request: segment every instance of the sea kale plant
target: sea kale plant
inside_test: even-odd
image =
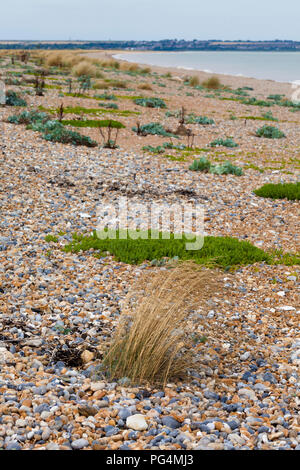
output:
[[[138,98],[134,100],[134,103],[139,105],[142,106],[152,108],[166,108],[166,104],[165,103],[162,99],[154,97],[152,98]]]
[[[284,133],[279,129],[278,128],[273,126],[269,126],[265,125],[257,130],[256,132],[256,136],[261,137],[263,137],[273,139],[280,139],[286,137]]]

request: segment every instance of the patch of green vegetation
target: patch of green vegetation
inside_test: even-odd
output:
[[[23,107],[27,106],[27,105],[26,101],[21,98],[20,97],[15,91],[11,90],[7,90],[6,93],[6,97],[5,104],[8,106],[14,106]]]
[[[241,116],[240,119],[251,120],[272,121],[277,121],[278,123],[278,119],[273,116],[271,112],[267,112],[261,116]]]
[[[223,175],[232,174],[238,176],[242,176],[243,174],[242,168],[235,166],[231,162],[227,161],[220,165],[212,165],[210,161],[205,157],[201,157],[200,159],[194,160],[193,164],[188,168],[193,171],[210,172],[208,173]]]
[[[279,129],[278,128],[273,126],[269,126],[265,125],[257,130],[256,132],[256,136],[261,137],[263,137],[273,139],[280,139],[286,137],[284,133]]]
[[[259,173],[264,173],[264,169],[260,168],[257,166],[251,163],[250,163],[244,166],[245,171],[247,169],[251,169],[261,172]]]
[[[59,239],[58,241],[58,237],[49,234],[49,236],[48,234],[45,238],[45,241],[49,243],[51,242],[58,243]]]
[[[225,139],[220,138],[216,139],[208,145],[211,147],[215,147],[222,146],[232,148],[240,146],[237,143],[236,144],[232,138],[227,138]]]
[[[148,146],[144,146],[143,145],[142,150],[145,151],[156,154],[161,154],[165,152],[165,148],[162,146],[152,147],[154,146],[149,145]]]
[[[169,154],[164,154],[166,155],[162,155],[166,158],[170,159],[172,161],[185,161],[184,155],[178,156],[173,155]]]
[[[134,103],[144,107],[155,108],[166,108],[166,103],[160,98],[153,97],[151,98],[138,98],[134,100]]]
[[[192,113],[188,115],[186,119],[186,123],[190,124],[194,124],[208,125],[215,124],[215,122],[214,120],[209,118],[206,116],[197,116],[193,113]]]
[[[181,239],[176,239],[174,234],[164,234],[164,239],[162,232],[158,234],[159,238],[155,239],[151,238],[150,231],[144,232],[139,232],[141,236],[148,237],[134,240],[128,237],[127,239],[119,239],[120,232],[116,231],[116,239],[100,239],[95,232],[91,235],[86,236],[74,235],[73,241],[64,247],[64,251],[77,253],[81,251],[98,250],[104,255],[108,252],[116,257],[117,260],[130,264],[139,264],[145,261],[159,260],[163,258],[172,258],[177,257],[181,260],[192,260],[198,264],[207,264],[219,266],[225,268],[231,266],[250,264],[258,262],[265,262],[270,263],[273,259],[269,254],[245,241],[239,241],[238,239],[227,237],[213,237],[209,236],[204,238],[204,244],[202,248],[197,250],[186,250],[186,244],[197,241],[183,235]],[[104,236],[108,234],[102,232]]]
[[[279,183],[275,184],[271,183],[263,185],[262,187],[253,192],[258,196],[266,198],[277,199],[300,200],[300,182],[295,183]]]
[[[31,124],[37,122],[45,122],[49,120],[49,116],[48,114],[43,112],[39,112],[35,110],[31,110],[33,111],[24,111],[18,115],[13,115],[8,117],[7,121],[10,123],[17,124],[27,124],[25,125]]]
[[[74,145],[79,146],[95,147],[98,145],[96,141],[92,140],[91,138],[69,130],[65,128],[63,124],[57,121],[53,120],[54,121],[49,120],[45,122],[39,121],[28,126],[32,130],[41,132],[44,139],[48,141]]]
[[[115,95],[106,93],[102,93],[104,94],[96,95],[95,94],[94,98],[102,100],[110,100],[108,101],[112,100],[116,101],[117,99],[117,97]]]
[[[88,114],[98,114],[98,115],[110,113],[108,114],[114,114],[119,116],[123,116],[138,115],[141,113],[134,111],[126,110],[122,110],[95,108],[87,108],[79,106],[74,106],[76,107],[68,107],[64,108],[64,114],[73,114],[77,115]],[[59,112],[59,108],[53,109],[42,107],[44,106],[39,106],[39,110],[45,111],[52,114],[56,114]]]
[[[98,105],[108,109],[118,109],[118,104],[116,103],[102,103]]]
[[[139,135],[143,135],[145,136],[150,134],[151,135],[161,135],[167,137],[174,137],[178,138],[174,134],[167,132],[163,126],[159,123],[155,123],[153,122],[151,123],[136,127],[132,127],[132,130],[138,134]]]

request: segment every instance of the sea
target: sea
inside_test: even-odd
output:
[[[282,52],[272,51],[268,52],[262,51],[189,51],[185,52],[147,52],[121,53],[114,56],[116,58],[138,63],[150,65],[177,68],[187,70],[198,70],[213,73],[255,78],[260,79],[272,80],[280,82],[290,82],[300,81],[300,52]]]

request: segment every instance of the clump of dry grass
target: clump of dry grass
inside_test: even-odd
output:
[[[124,71],[136,72],[140,69],[139,68],[138,64],[125,62],[122,62],[120,65],[120,69]]]
[[[126,89],[128,85],[126,81],[118,80],[110,80],[109,84],[110,84],[111,87],[122,89]]]
[[[150,84],[146,83],[141,83],[143,84],[139,84],[137,88],[143,90],[149,90],[149,91],[153,90],[153,88]]]
[[[177,267],[166,270],[161,270],[154,274],[146,273],[130,291],[125,299],[119,324],[108,350],[104,358],[104,362],[108,367],[111,378],[129,377],[133,382],[151,382],[166,383],[169,379],[182,378],[186,375],[187,369],[191,364],[191,350],[186,348],[188,331],[188,316],[212,291],[216,281],[216,273],[190,263],[180,263]]]
[[[81,61],[76,65],[72,68],[72,74],[78,77],[83,76],[83,75],[92,77],[99,78],[103,77],[103,75],[99,69],[94,65],[92,65],[89,61],[85,60],[84,60],[82,61]]]
[[[109,89],[109,87],[110,85],[106,82],[102,80],[96,80],[93,84],[92,88],[97,90],[98,89]]]
[[[189,85],[194,87],[200,85],[200,81],[198,76],[194,76],[190,78],[189,81]]]
[[[222,87],[222,85],[218,77],[214,76],[212,77],[211,77],[205,81],[202,82],[202,84],[205,88],[212,89],[218,89]]]

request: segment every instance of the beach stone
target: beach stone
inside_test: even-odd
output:
[[[4,347],[0,347],[0,364],[4,364],[10,362],[14,362],[14,355],[5,348]]]
[[[142,431],[147,429],[148,427],[148,425],[143,415],[139,414],[137,414],[127,417],[126,422],[126,426],[131,429],[138,431]]]
[[[78,450],[88,446],[89,444],[89,442],[85,439],[81,438],[83,439],[78,439],[74,441],[71,442],[71,446],[74,450]]]
[[[245,397],[250,399],[254,401],[258,400],[257,399],[255,392],[252,390],[244,388],[241,388],[238,392],[238,393],[241,397]]]
[[[162,421],[163,425],[173,429],[176,429],[182,426],[183,425],[171,416],[164,416],[162,419]]]

